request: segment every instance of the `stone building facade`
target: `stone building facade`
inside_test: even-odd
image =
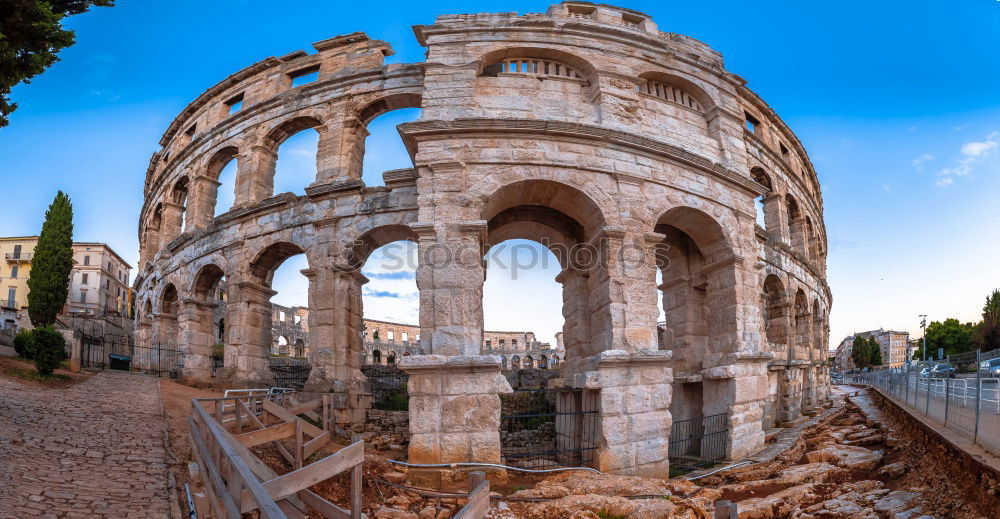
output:
[[[660,31],[648,15],[627,9],[570,1],[540,13],[490,13],[440,16],[433,24],[414,27],[418,42],[427,49],[424,63],[385,65],[390,45],[358,33],[317,42],[313,54],[298,52],[264,60],[232,75],[199,96],[169,125],[148,167],[139,226],[141,263],[135,286],[150,336],[171,335],[185,351],[182,375],[189,380],[208,381],[213,287],[225,276],[227,283],[224,378],[230,385],[267,385],[273,271],[288,257],[304,253],[308,261],[310,389],[334,393],[341,422],[363,421],[365,378],[361,374],[362,348],[361,267],[372,250],[396,240],[417,242],[421,355],[405,356],[398,364],[410,377],[409,461],[418,463],[499,462],[500,394],[512,390],[501,372],[501,358],[484,351],[483,310],[484,255],[491,245],[517,238],[545,243],[561,263],[564,359],[550,384],[579,389],[598,402],[596,469],[666,478],[671,423],[723,414],[729,433],[728,456],[738,459],[763,447],[766,429],[778,421],[793,420],[827,396],[827,320],[832,298],[826,279],[827,243],[819,182],[802,144],[774,111],[723,65],[721,55],[693,37]],[[384,186],[367,186],[360,180],[368,122],[389,110],[420,107],[420,119],[398,127],[414,167],[383,173]],[[276,150],[291,134],[313,127],[319,132],[316,178],[303,196],[273,192]],[[234,206],[214,216],[220,171],[230,160],[238,160]],[[295,77],[318,70],[316,82],[293,87]],[[662,333],[657,329],[659,299],[667,313]],[[764,227],[756,225],[756,205],[762,206]]]

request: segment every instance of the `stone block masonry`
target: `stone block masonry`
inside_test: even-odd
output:
[[[305,254],[309,284],[308,355],[313,367],[306,390],[333,393],[338,424],[361,425],[372,399],[360,366],[364,357],[361,267],[373,250],[400,239],[417,243],[420,355],[403,356],[398,364],[410,374],[410,461],[495,461],[499,459],[499,394],[511,390],[500,371],[505,359],[490,355],[483,326],[484,255],[495,245],[511,239],[535,240],[553,251],[559,263],[563,319],[558,379],[565,387],[582,388],[599,401],[597,469],[666,477],[671,424],[724,415],[728,430],[727,456],[735,458],[762,448],[766,430],[826,400],[828,321],[832,297],[826,278],[827,241],[819,181],[804,147],[779,116],[725,66],[721,55],[693,37],[661,31],[649,16],[626,8],[566,1],[540,13],[485,13],[441,16],[413,31],[427,51],[422,63],[385,65],[390,45],[357,32],[315,43],[316,53],[300,52],[261,61],[226,78],[193,101],[169,126],[147,170],[139,227],[141,264],[135,286],[141,342],[176,342],[185,353],[184,378],[209,381],[207,355],[214,343],[213,312],[225,314],[225,363],[216,379],[235,387],[270,383],[264,360],[273,341],[270,305],[272,274],[288,257]],[[421,108],[420,119],[397,127],[414,164],[383,174],[384,186],[368,186],[361,180],[368,124],[378,115],[401,108]],[[311,128],[319,133],[316,179],[300,195],[273,192],[277,150],[289,136]],[[232,159],[237,161],[235,186],[219,187],[219,173]],[[234,189],[234,206],[216,208],[220,189]],[[316,82],[292,86],[300,71],[317,69]],[[224,278],[225,298],[216,293]]]

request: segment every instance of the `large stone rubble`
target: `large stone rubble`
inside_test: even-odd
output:
[[[693,482],[681,477],[667,480],[577,471],[559,473],[548,477],[529,488],[512,492],[507,500],[495,500],[488,517],[495,519],[592,519],[613,517],[624,519],[670,518],[713,518],[717,500],[728,500],[738,503],[739,519],[929,519],[935,517],[980,518],[969,506],[938,504],[930,487],[920,483],[930,478],[909,456],[912,442],[904,441],[884,424],[872,420],[851,402],[842,400],[814,425],[804,430],[796,444],[769,462],[708,476]],[[425,501],[408,500],[399,508],[400,501],[391,501],[374,515],[379,519],[441,519],[441,515],[432,515]],[[448,515],[463,502],[459,500],[452,505],[444,505]],[[399,473],[394,476],[401,482],[407,475]],[[949,496],[958,503],[961,496]]]

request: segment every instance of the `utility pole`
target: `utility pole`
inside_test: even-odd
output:
[[[926,334],[926,314],[921,314],[918,316],[922,318],[921,325],[923,333],[923,347],[922,360],[926,363],[926,347],[927,343]]]

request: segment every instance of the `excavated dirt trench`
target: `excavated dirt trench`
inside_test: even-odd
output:
[[[543,479],[527,489],[519,489],[494,502],[489,517],[496,519],[672,518],[713,519],[715,502],[722,499],[738,502],[740,519],[775,518],[812,519],[914,519],[927,517],[969,519],[1000,517],[998,477],[921,427],[901,411],[865,389],[845,388],[834,391],[834,405],[814,425],[806,429],[793,446],[771,461],[708,476],[692,482],[680,477],[668,481],[582,472],[561,473]],[[410,492],[382,489],[367,512],[377,519],[445,519],[464,503],[460,499],[429,499]],[[393,469],[387,476],[402,482],[406,474]]]

